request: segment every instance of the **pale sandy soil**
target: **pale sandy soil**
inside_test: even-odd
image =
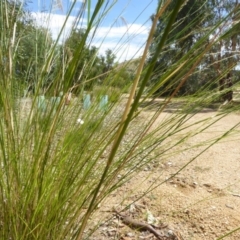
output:
[[[133,178],[112,194],[101,204],[99,209],[90,221],[89,226],[100,223],[100,227],[95,232],[88,240],[109,240],[116,239],[127,240],[144,239],[148,240],[155,239],[154,235],[146,231],[142,231],[135,230],[125,225],[116,215],[112,210],[114,206],[125,215],[142,223],[146,223],[152,213],[155,226],[159,226],[158,232],[162,234],[162,240],[176,239],[193,240],[210,240],[217,239],[235,229],[240,228],[240,128],[238,125],[234,132],[222,141],[217,143],[207,150],[179,173],[175,176],[173,176],[177,171],[194,157],[199,152],[204,149],[204,146],[193,147],[198,143],[220,135],[232,127],[240,122],[240,114],[239,113],[231,113],[202,133],[187,140],[176,150],[180,150],[178,153],[163,157],[156,156],[153,162],[135,174]],[[205,118],[213,119],[218,112],[212,109],[204,109],[199,113],[195,114],[188,122],[189,123],[198,121]],[[153,127],[154,128],[162,124],[163,120],[172,116],[175,109],[171,108],[163,112],[158,118]],[[143,111],[137,120],[147,119],[154,114],[154,108],[147,111]],[[240,230],[223,238],[230,240],[236,240],[240,239]],[[150,186],[154,186],[154,189],[143,197],[141,197]],[[185,147],[190,150],[182,150]]]
[[[178,174],[171,178],[172,174],[176,173],[183,165],[189,161],[199,152],[205,147],[202,146],[191,148],[201,141],[218,136],[222,133],[240,122],[240,113],[231,113],[204,132],[188,140],[183,144],[191,150],[181,151],[177,154],[168,157],[164,159],[157,157],[152,164],[135,175],[131,180],[118,190],[112,194],[101,206],[96,216],[91,219],[94,223],[101,221],[102,223],[100,227],[93,235],[90,240],[117,239],[128,240],[139,239],[158,239],[148,232],[135,230],[125,225],[112,211],[112,207],[116,207],[119,210],[125,209],[122,213],[145,224],[151,212],[156,222],[155,225],[161,228],[157,230],[162,233],[162,239],[210,240],[217,239],[235,229],[240,227],[240,129],[239,125],[233,133],[222,141],[217,143],[207,150]],[[195,115],[189,120],[193,122],[202,118],[213,117],[218,113],[214,110],[207,109]],[[172,112],[168,111],[160,115],[155,125],[161,124],[163,118],[171,116]],[[235,240],[240,239],[240,230],[224,238]],[[138,199],[152,183],[156,187],[145,196],[140,199]],[[145,117],[150,116],[153,112],[150,111],[142,113]],[[133,200],[135,203],[128,206]],[[109,221],[105,222],[106,219],[110,219]],[[147,176],[146,180],[142,181]]]

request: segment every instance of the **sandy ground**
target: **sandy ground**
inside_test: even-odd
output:
[[[205,147],[201,146],[191,149],[191,147],[199,141],[210,138],[215,137],[240,122],[240,114],[236,113],[232,113],[218,122],[205,132],[194,137],[184,143],[190,150],[182,151],[175,155],[169,157],[163,161],[160,157],[156,157],[153,164],[139,172],[127,183],[111,195],[101,206],[99,211],[92,220],[95,224],[100,218],[102,222],[99,228],[90,239],[92,240],[115,239],[129,240],[138,239],[157,239],[153,234],[148,231],[140,231],[126,225],[116,213],[112,212],[112,207],[116,207],[119,211],[123,210],[122,214],[142,223],[153,223],[158,232],[161,233],[159,239],[210,240],[215,239],[219,239],[226,234],[240,227],[240,150],[239,145],[240,141],[240,127],[236,127],[236,131],[222,141],[215,144],[175,176],[172,175],[177,171],[193,157]],[[189,120],[194,121],[204,118],[214,116],[217,112],[213,111],[202,111]],[[240,230],[225,237],[224,239],[240,239]],[[155,125],[161,124],[162,118],[170,116],[172,113],[168,111],[159,116]],[[139,199],[151,184],[155,186],[152,191]],[[144,113],[146,117],[154,113],[150,111]],[[147,177],[147,180],[141,181]]]
[[[160,233],[159,239],[166,240],[172,239],[177,240],[206,240],[221,239],[221,237],[240,227],[240,128],[238,125],[233,133],[222,141],[215,144],[196,159],[175,176],[173,175],[199,152],[204,149],[204,146],[192,147],[200,142],[220,135],[240,122],[240,114],[239,113],[231,113],[202,133],[189,139],[183,143],[178,153],[164,158],[156,156],[153,162],[140,171],[135,174],[133,178],[113,193],[101,204],[99,209],[90,221],[90,226],[101,223],[99,227],[89,239],[92,240],[109,240],[116,239],[127,240],[144,239],[149,240],[157,239],[150,231],[140,231],[126,225],[116,213],[112,211],[114,207],[124,215],[141,223],[154,224],[154,228]],[[218,112],[212,109],[204,109],[199,113],[195,114],[188,123],[198,121],[204,118],[213,118]],[[175,110],[172,107],[163,112],[158,118],[153,128],[161,125],[163,120],[171,116]],[[154,109],[148,109],[148,111],[143,111],[138,119],[147,119],[154,114]],[[240,229],[225,237],[224,239],[229,239],[236,240],[240,239]],[[150,186],[155,187],[152,191],[144,195]],[[190,150],[182,150],[185,147]]]

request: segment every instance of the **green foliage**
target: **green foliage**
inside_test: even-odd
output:
[[[76,69],[75,74],[72,79],[70,85],[74,86],[76,85],[81,86],[74,88],[74,92],[79,92],[82,87],[86,90],[92,90],[94,85],[98,85],[102,83],[107,77],[108,79],[108,74],[113,68],[116,57],[110,49],[106,50],[105,56],[98,56],[98,49],[94,46],[88,46],[87,43],[83,42],[85,33],[85,29],[73,29],[70,35],[66,40],[63,47],[63,52],[64,50],[66,56],[65,59],[66,65],[72,60],[74,53],[77,48],[77,46],[82,45],[82,47],[80,51],[81,57],[76,64]]]
[[[205,22],[206,16],[208,14],[206,10],[207,8],[205,1],[187,1],[176,16],[175,23],[171,32],[168,37],[165,47],[159,56],[155,68],[154,76],[152,78],[152,83],[159,81],[159,77],[168,70],[169,66],[175,64],[182,59],[184,55],[188,53],[195,43],[201,36],[200,33]],[[161,39],[163,31],[166,28],[167,20],[174,8],[176,1],[172,1],[169,5],[166,10],[158,21],[157,28],[155,33],[154,40],[150,48],[150,57],[148,61],[151,63],[153,56],[155,52],[156,46]],[[176,87],[178,83],[173,77],[172,82],[165,83],[157,90],[157,94],[163,95],[167,95],[172,92],[173,92]],[[164,93],[161,92],[165,89]],[[184,93],[187,89],[183,91]]]
[[[1,65],[3,69],[11,68],[11,73],[15,78],[18,84],[34,90],[36,83],[38,77],[42,75],[44,79],[42,83],[44,85],[48,80],[50,72],[49,71],[49,67],[44,69],[45,61],[49,53],[48,51],[53,43],[51,36],[48,30],[42,27],[37,27],[32,18],[28,13],[24,11],[22,3],[19,1],[3,1],[1,4],[1,16],[2,23],[1,38],[4,42],[1,53],[4,60]],[[7,10],[4,13],[3,9]]]
[[[113,53],[111,49],[107,49],[109,50],[106,50],[105,54],[105,58],[104,56],[101,56],[102,63],[105,65],[104,70],[104,72],[106,72],[112,69],[113,67],[114,61],[116,57]]]
[[[65,59],[66,64],[68,64],[73,58],[74,53],[79,45],[80,47],[81,45],[80,53],[82,57],[76,62],[76,70],[71,83],[69,84],[73,86],[82,82],[88,77],[92,78],[94,76],[100,73],[96,67],[91,68],[91,71],[88,71],[88,68],[97,65],[97,51],[96,47],[88,48],[85,42],[84,41],[85,30],[83,29],[73,29],[73,30],[68,38],[65,42],[63,47],[64,47],[63,51],[64,51],[66,56]],[[92,83],[91,81],[87,86],[85,86],[87,89],[91,87]],[[85,75],[89,73],[92,75]]]
[[[24,81],[28,87],[35,88],[36,83],[38,77],[42,75],[43,81],[43,87],[49,84],[51,74],[50,67],[45,69],[44,66],[49,53],[49,49],[50,49],[53,42],[51,35],[48,30],[41,27],[34,27],[33,23],[28,25],[24,24],[22,28],[19,29],[18,47],[16,50],[15,68],[16,76],[20,81]]]
[[[220,40],[213,41],[202,60],[198,65],[200,71],[196,71],[191,78],[186,81],[178,92],[179,95],[193,94],[197,93],[200,87],[206,84],[210,86],[210,91],[213,87],[216,89],[222,84],[213,81],[218,75],[219,79],[226,77],[226,71],[235,67],[238,61],[238,57],[235,51],[238,46],[238,34],[231,27],[229,31],[229,25],[226,26],[225,21],[233,22],[233,19],[238,19],[237,9],[238,7],[235,1],[224,1],[224,3],[217,1],[187,1],[180,10],[176,18],[174,26],[168,38],[167,43],[164,49],[159,55],[158,60],[155,66],[155,71],[151,81],[154,85],[158,80],[160,87],[156,91],[156,95],[167,95],[173,92],[179,82],[178,83],[174,77],[171,78],[171,82],[160,84],[161,76],[168,70],[170,66],[186,59],[186,56],[202,54],[201,51],[205,51],[205,47],[215,38]],[[171,1],[165,12],[162,15],[158,22],[154,40],[150,48],[150,57],[148,62],[151,63],[152,56],[155,51],[155,47],[161,39],[163,30],[166,26],[166,20],[171,12],[172,12],[177,1]],[[193,52],[191,50],[196,45],[197,41],[201,41],[202,46],[202,50]],[[213,29],[209,38],[204,37],[209,30],[209,29]],[[213,28],[219,24],[218,28]],[[238,24],[239,23],[233,28],[236,29]],[[235,77],[231,75],[232,80]]]

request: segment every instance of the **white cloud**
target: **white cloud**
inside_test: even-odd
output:
[[[122,62],[129,59],[136,58],[141,56],[143,51],[143,46],[138,45],[134,43],[129,42],[121,45],[113,41],[114,42],[106,41],[102,42],[104,43],[94,42],[91,44],[99,48],[99,54],[104,55],[106,50],[109,49],[113,50],[113,53],[116,55],[117,59],[118,62]]]
[[[134,36],[141,35],[146,35],[148,34],[148,30],[145,26],[138,24],[127,24],[129,25],[118,27],[99,27],[96,34],[96,37],[104,37],[106,36],[112,38],[117,38],[125,36],[129,36],[136,35]]]
[[[143,50],[149,31],[148,27],[138,24],[127,24],[129,25],[118,27],[98,27],[97,31],[93,38],[92,45],[93,45],[99,48],[99,53],[104,54],[107,49],[111,49],[117,57],[117,60],[120,61],[129,60],[129,59],[138,57],[142,55]]]
[[[52,14],[44,13],[34,13],[33,16],[35,16],[36,21],[39,26],[42,26],[48,28],[50,31],[54,40],[56,40],[66,20],[66,16],[64,15],[55,14],[51,13]],[[71,30],[76,18],[73,16],[69,16],[65,25],[64,29],[60,38],[60,42],[64,41],[64,39],[66,39],[68,35]],[[82,27],[84,27],[86,22],[83,18],[80,22],[82,25]]]
[[[117,57],[117,61],[122,61],[127,60],[141,56],[143,51],[143,47],[146,41],[149,32],[149,28],[140,24],[127,24],[129,25],[111,27],[101,26],[98,27],[96,32],[92,31],[90,32],[94,35],[90,44],[95,46],[99,48],[99,54],[103,55],[107,49],[111,49]],[[63,25],[66,18],[66,16],[57,14],[37,13],[34,15],[36,16],[37,24],[49,28],[52,34],[53,39],[56,40]],[[60,41],[64,41],[67,37],[75,21],[75,17],[70,16],[67,21],[63,34],[60,39]],[[86,27],[86,20],[82,19],[82,27]]]

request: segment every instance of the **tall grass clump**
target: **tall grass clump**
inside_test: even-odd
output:
[[[169,46],[179,40],[171,34],[180,23],[176,21],[176,16],[187,1],[181,0],[177,1],[173,11],[168,12],[165,26],[155,45],[155,49],[150,61],[148,51],[154,39],[156,39],[155,32],[158,21],[166,12],[171,1],[160,1],[157,11],[153,17],[152,24],[143,54],[138,63],[132,82],[127,88],[115,88],[110,82],[117,82],[121,75],[122,67],[115,67],[104,75],[91,76],[98,52],[87,58],[85,47],[90,45],[98,31],[105,16],[110,13],[114,4],[110,5],[109,1],[98,1],[91,13],[90,0],[82,4],[71,30],[73,32],[84,26],[85,30],[71,53],[68,48],[60,47],[61,36],[64,32],[66,21],[57,41],[50,41],[49,32],[38,27],[31,29],[31,22],[23,22],[23,13],[24,7],[21,2],[4,0],[0,4],[0,39],[1,43],[0,56],[1,69],[0,74],[0,201],[0,239],[87,239],[92,234],[88,225],[91,217],[103,200],[151,161],[151,153],[156,151],[160,159],[171,153],[187,139],[202,132],[234,109],[218,112],[214,117],[188,123],[189,119],[204,107],[212,104],[220,98],[220,93],[211,88],[211,84],[218,82],[220,75],[203,85],[190,97],[181,97],[181,107],[156,125],[156,120],[174,99],[181,87],[199,70],[199,66],[212,48],[228,37],[234,34],[234,30],[238,22],[233,22],[224,33],[217,30],[231,19],[230,15],[220,20],[214,26],[206,27],[191,49],[185,52],[159,76],[155,67],[161,54],[165,54]],[[146,108],[151,107],[150,101],[159,88],[165,99],[155,109],[154,114],[142,116]],[[226,129],[224,134],[206,142],[206,149],[230,133],[232,129]],[[34,42],[29,45],[30,56],[23,55],[24,43],[29,36]],[[100,106],[101,97],[108,94],[110,98],[107,105]],[[66,19],[70,17],[74,5],[78,1],[74,1],[68,12]],[[88,21],[85,27],[83,21],[86,11]],[[82,58],[86,59],[79,70],[79,64]],[[74,97],[68,103],[68,98],[71,93]],[[86,100],[86,96],[91,97],[91,104]],[[24,62],[26,71],[21,72]],[[32,91],[27,97],[26,89]],[[201,21],[201,19],[192,19],[192,21]],[[76,75],[80,78],[75,83]],[[232,66],[224,70],[230,71]],[[195,159],[194,157],[184,167]],[[156,81],[150,81],[155,77]]]

